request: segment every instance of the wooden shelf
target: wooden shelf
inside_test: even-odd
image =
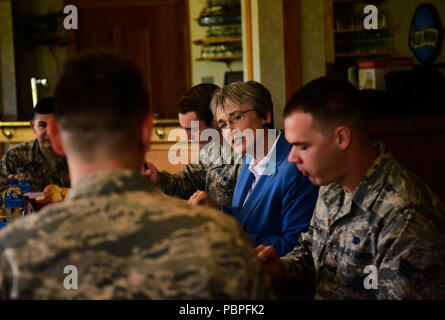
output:
[[[223,43],[240,42],[242,41],[242,37],[216,37],[214,38],[208,38],[200,39],[193,41],[194,44],[201,45],[210,44]]]
[[[325,60],[327,64],[335,64],[337,59],[360,57],[378,57],[389,56],[395,54],[394,52],[352,53],[338,53],[335,49],[337,40],[344,38],[346,42],[349,39],[354,39],[359,36],[384,35],[384,32],[391,31],[400,27],[395,25],[390,25],[376,29],[368,30],[359,25],[357,27],[334,30],[335,18],[334,11],[339,18],[343,15],[349,14],[349,10],[351,10],[356,3],[362,3],[362,0],[324,0],[325,35]],[[394,40],[390,37],[381,39],[384,43],[393,44]],[[372,3],[384,3],[389,0],[376,0]],[[341,9],[338,13],[335,9]],[[344,60],[339,63],[343,64]],[[390,48],[393,46],[389,46],[386,48]]]
[[[361,57],[380,56],[388,56],[397,54],[398,53],[394,51],[392,52],[376,52],[372,53],[372,52],[367,53],[363,52],[357,53],[335,53],[335,58],[344,58]]]
[[[196,59],[196,61],[220,61],[237,60],[242,59],[242,55],[234,55],[230,56],[223,56],[205,57],[201,57]]]
[[[377,32],[394,30],[398,28],[398,26],[387,26],[389,27],[384,27],[377,29],[368,29],[370,30],[362,28],[352,29],[346,29],[334,30],[333,33],[336,34],[352,33],[369,32]]]

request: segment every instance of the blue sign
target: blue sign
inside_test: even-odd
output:
[[[411,24],[409,38],[409,46],[420,63],[432,63],[440,55],[443,39],[443,28],[441,24],[439,15],[436,8],[430,4],[420,4],[417,8],[414,14]]]

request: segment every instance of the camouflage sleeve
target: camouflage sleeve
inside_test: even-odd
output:
[[[382,256],[377,256],[377,261],[382,261],[380,265],[376,266],[378,271],[378,291],[376,295],[378,299],[445,299],[445,247],[444,236],[437,230],[432,229],[429,221],[421,214],[416,214],[409,210],[404,210],[397,212],[386,225],[378,237],[378,252],[383,252]]]
[[[184,170],[175,174],[170,174],[166,172],[161,172],[161,180],[157,185],[162,191],[168,195],[173,196],[179,197],[183,199],[189,199],[194,192],[198,190],[205,190],[205,184],[207,171],[205,166],[201,162],[197,164],[188,164]]]
[[[1,160],[0,167],[0,191],[3,192],[9,185],[8,175],[16,172],[15,165],[17,161],[14,153],[12,148],[12,150],[4,154]]]

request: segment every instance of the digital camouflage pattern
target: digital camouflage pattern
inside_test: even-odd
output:
[[[243,156],[235,153],[230,146],[223,147],[214,142],[210,142],[203,147],[200,151],[199,163],[195,164],[188,164],[184,170],[175,174],[170,174],[166,172],[161,172],[161,181],[157,184],[166,194],[179,197],[183,199],[188,199],[195,191],[200,190],[207,192],[211,197],[221,204],[227,206],[231,206],[232,202],[232,198],[239,172],[243,161]]]
[[[2,298],[37,299],[260,299],[273,297],[262,271],[259,262],[247,236],[234,219],[215,210],[198,206],[192,206],[180,199],[172,199],[158,191],[146,178],[136,171],[125,170],[93,174],[84,178],[73,187],[64,201],[44,208],[37,214],[25,217],[8,226],[0,232],[0,276]],[[78,271],[78,290],[68,290],[64,289],[64,268],[68,265],[76,266]]]
[[[314,215],[308,232],[300,236],[301,247],[297,247],[282,259],[287,269],[287,288],[315,288],[315,298],[322,299],[445,299],[445,238],[444,205],[422,181],[399,164],[383,145],[379,144],[380,154],[368,171],[353,194],[348,195],[340,185],[332,184],[321,188]],[[374,265],[378,271],[378,289],[365,289],[364,280],[369,274],[363,273],[366,265]]]
[[[45,158],[40,149],[37,139],[16,145],[5,153],[1,160],[0,185],[1,191],[2,191],[9,187],[8,174],[16,174],[18,168],[23,168],[30,182],[31,192],[42,192],[48,184],[55,184],[61,187],[70,187],[69,171],[65,157],[58,157],[53,166]]]

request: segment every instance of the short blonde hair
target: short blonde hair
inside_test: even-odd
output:
[[[269,111],[272,116],[273,110],[273,105],[271,95],[267,88],[264,87],[261,83],[254,81],[250,81],[244,82],[238,81],[229,84],[221,88],[214,93],[210,105],[214,117],[216,120],[216,113],[218,108],[224,109],[225,100],[229,100],[239,106],[246,104],[248,104],[254,107],[257,114],[260,118],[266,119]]]

